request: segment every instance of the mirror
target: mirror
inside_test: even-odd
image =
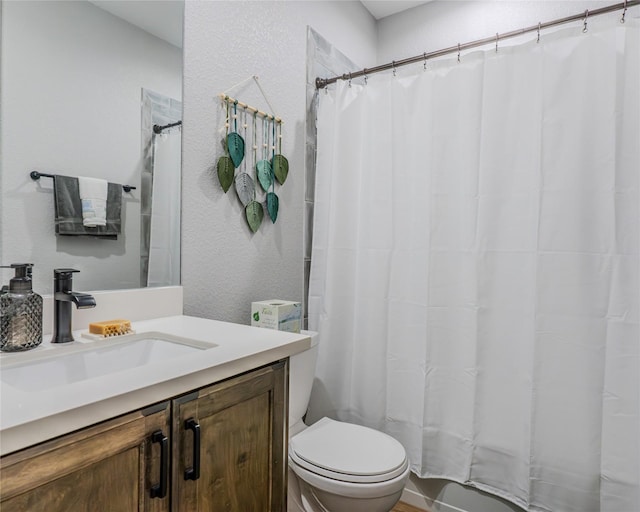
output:
[[[180,252],[180,125],[153,134],[153,124],[163,126],[181,121],[183,1],[162,0],[122,1],[48,0],[23,2],[1,2],[0,145],[0,264],[33,262],[33,286],[36,293],[52,294],[53,268],[73,267],[81,271],[74,276],[74,290],[87,291],[179,284]],[[45,176],[34,182],[30,176],[31,171],[72,177],[87,176],[137,188],[121,194],[121,230],[116,239],[105,237],[55,235],[54,180]],[[12,275],[10,269],[1,273],[1,284],[6,284]]]

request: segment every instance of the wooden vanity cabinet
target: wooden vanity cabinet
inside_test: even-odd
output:
[[[156,432],[167,438],[170,427],[170,409],[168,401],[163,407],[156,407],[153,412],[138,411],[9,455],[0,459],[0,509],[4,512],[77,512],[100,511],[136,511],[163,512],[169,510],[169,499],[151,499],[146,487],[148,482],[152,485],[160,483],[160,442],[155,443],[151,440]]]
[[[3,457],[0,461],[0,511],[5,512],[131,512],[136,511],[159,512],[286,512],[288,363],[280,361],[161,403]]]

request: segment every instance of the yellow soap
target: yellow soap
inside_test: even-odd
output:
[[[129,333],[131,330],[131,323],[129,320],[119,319],[112,320],[92,323],[89,324],[89,332],[93,334],[101,335],[106,337],[123,335]]]

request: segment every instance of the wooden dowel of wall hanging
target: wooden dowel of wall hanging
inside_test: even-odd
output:
[[[280,124],[283,124],[283,120],[280,118],[268,113],[261,111],[258,109],[222,93],[218,96],[223,100],[235,104],[240,107],[245,109],[267,119],[272,120]]]

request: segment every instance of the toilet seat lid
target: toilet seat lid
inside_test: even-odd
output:
[[[363,426],[323,418],[315,424],[293,437],[290,442],[290,457],[294,462],[308,470],[320,475],[347,482],[372,483],[389,480],[403,473],[408,466],[404,448],[398,441],[386,434]]]

